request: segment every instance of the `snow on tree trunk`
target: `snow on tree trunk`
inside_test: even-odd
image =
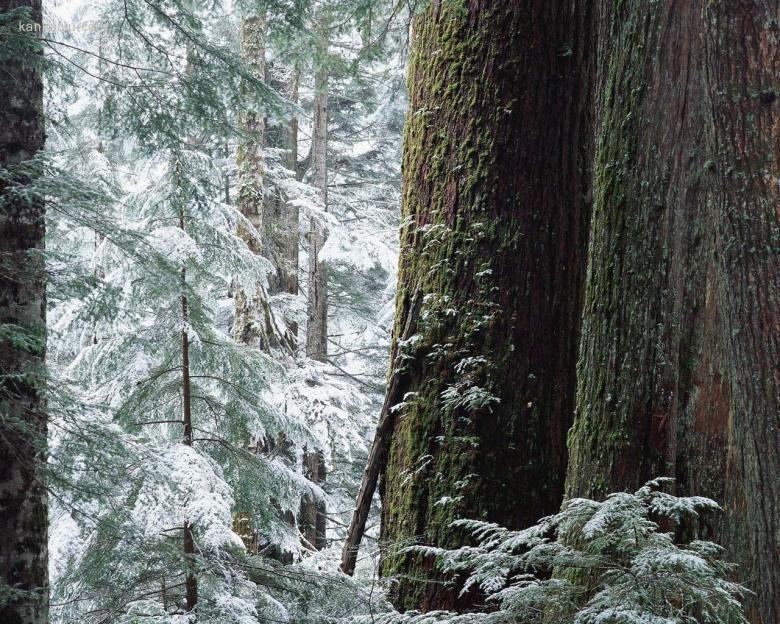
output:
[[[43,260],[39,253],[44,248],[45,208],[42,196],[26,187],[34,180],[35,171],[18,171],[45,145],[41,72],[36,68],[37,54],[28,50],[4,58],[0,81],[3,103],[0,107],[0,166],[4,169],[0,188],[0,584],[5,586],[0,604],[0,621],[9,624],[40,624],[48,622],[47,519],[47,496],[41,467],[45,464],[47,419],[43,393],[46,334],[46,304]],[[42,14],[41,0],[3,0],[0,4],[0,14],[19,8],[29,8],[28,16],[12,22],[15,33],[17,21],[31,26],[25,37],[39,37]],[[12,597],[5,594],[8,588],[22,593]]]
[[[308,235],[308,282],[306,352],[307,356],[317,360],[324,360],[327,355],[327,282],[326,263],[318,257],[326,237],[324,227],[318,218],[312,217],[310,221],[310,229]],[[315,76],[315,91],[312,156],[313,184],[319,191],[323,209],[327,210],[328,200],[327,177],[327,97],[328,83],[327,70],[319,67]]]
[[[250,250],[259,255],[261,251],[264,203],[262,154],[265,124],[263,114],[252,107],[240,112],[241,135],[236,158],[238,173],[238,208],[252,227],[240,226],[238,233]],[[279,342],[263,284],[257,282],[251,289],[238,288],[235,293],[235,314],[233,324],[233,336],[240,342],[266,350]],[[258,16],[249,16],[241,20],[241,53],[244,60],[250,67],[255,78],[262,81],[265,77],[265,19]]]
[[[587,198],[590,166],[588,68],[583,60],[590,37],[585,6],[572,10],[569,2],[538,0],[531,2],[435,2],[415,21],[409,73],[410,103],[405,135],[403,221],[395,335],[398,351],[395,429],[380,489],[383,498],[382,539],[399,548],[413,540],[444,547],[459,546],[464,536],[450,526],[456,516],[484,519],[515,528],[529,526],[560,508],[566,468],[566,435],[573,413],[576,353],[589,209]],[[480,599],[473,592],[458,598],[458,586],[443,584],[430,559],[417,554],[394,553],[391,546],[382,563],[383,575],[401,575],[391,592],[400,609],[469,609]],[[423,301],[415,335],[397,344],[413,310],[418,289]]]
[[[326,263],[318,257],[326,238],[325,228],[319,219],[311,216],[308,237],[308,273],[306,355],[313,359],[323,361],[327,359],[327,345],[328,333],[327,272]],[[318,22],[319,64],[315,73],[314,113],[312,143],[312,161],[313,183],[320,196],[323,209],[327,212],[328,204],[327,142],[328,138],[328,71],[325,61],[328,50],[327,13],[323,10]],[[309,545],[318,548],[325,542],[325,512],[324,503],[307,496],[302,502],[300,515],[302,519],[304,538]],[[303,464],[309,478],[315,477],[314,483],[318,483],[319,474],[325,475],[324,457],[320,451],[304,453]]]

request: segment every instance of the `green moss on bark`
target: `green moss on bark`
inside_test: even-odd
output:
[[[396,334],[406,325],[412,294],[419,288],[424,298],[416,337],[401,347],[405,367],[401,395],[403,399],[381,488],[383,499],[382,536],[392,544],[382,566],[383,575],[399,575],[393,598],[400,609],[470,608],[477,596],[457,597],[457,587],[443,585],[430,560],[394,550],[412,541],[451,547],[462,539],[449,525],[457,516],[487,519],[517,528],[559,509],[566,463],[565,435],[573,408],[574,366],[588,214],[587,187],[589,164],[587,128],[588,68],[582,64],[586,15],[567,14],[568,3],[547,2],[491,4],[471,1],[458,8],[449,2],[435,3],[416,19],[409,74],[411,102],[405,133],[403,224]],[[564,47],[575,53],[558,54]]]

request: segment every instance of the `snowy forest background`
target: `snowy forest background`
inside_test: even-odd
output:
[[[352,623],[357,624],[780,624],[780,343],[777,79],[779,9],[759,0],[702,6],[666,1],[273,0],[0,0],[0,347],[0,624]]]

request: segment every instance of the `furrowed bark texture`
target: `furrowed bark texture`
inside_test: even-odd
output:
[[[45,461],[47,421],[43,394],[46,335],[46,304],[43,260],[39,253],[44,248],[45,208],[42,197],[28,188],[36,173],[17,169],[43,148],[45,138],[42,104],[42,78],[37,66],[39,47],[31,47],[16,58],[5,59],[0,77],[0,166],[4,169],[0,189],[0,583],[19,593],[0,606],[0,621],[9,624],[40,624],[48,622],[47,522],[47,498],[42,471]],[[42,13],[40,0],[1,0],[0,14],[25,6],[31,10],[19,23],[41,25]],[[26,34],[33,42],[39,31]]]
[[[601,4],[600,40],[599,79],[604,95],[598,110],[594,208],[583,321],[575,423],[571,431],[567,495],[599,497],[612,491],[629,490],[658,475],[675,476],[677,493],[707,495],[724,503],[725,514],[683,529],[724,543],[728,557],[741,565],[737,577],[756,593],[746,601],[752,623],[780,622],[778,583],[780,576],[778,497],[780,493],[780,362],[778,281],[780,229],[778,211],[778,125],[776,76],[780,59],[775,45],[780,17],[777,6],[762,2],[712,3],[706,7],[669,0],[651,5],[638,1]]]
[[[491,2],[475,1],[434,3],[416,20],[409,76],[411,99],[405,137],[403,222],[395,336],[399,378],[396,403],[401,401],[382,484],[382,538],[389,545],[381,566],[384,576],[401,575],[392,596],[399,609],[469,609],[480,598],[472,594],[458,599],[459,588],[442,584],[430,558],[393,551],[412,541],[446,547],[458,546],[463,536],[449,526],[456,517],[482,518],[518,529],[560,508],[566,467],[566,435],[573,411],[575,362],[589,210],[587,200],[590,163],[588,76],[584,50],[589,37],[585,7],[551,0]],[[415,336],[397,344],[419,288],[423,301]]]
[[[709,85],[708,106],[712,116],[713,193],[719,273],[718,296],[722,317],[731,414],[730,447],[728,452],[725,543],[730,556],[740,564],[739,575],[756,594],[748,599],[748,614],[754,624],[780,623],[780,151],[780,85],[777,80],[780,73],[780,6],[766,0],[746,0],[742,2],[709,3],[706,8],[706,74]]]
[[[599,110],[593,215],[578,378],[577,416],[571,432],[568,495],[598,497],[617,490],[634,490],[651,478],[663,475],[675,476],[680,494],[695,493],[722,500],[728,415],[728,391],[721,369],[722,342],[718,334],[710,203],[706,191],[709,156],[706,144],[703,72],[703,17],[699,6],[669,0],[661,3],[629,2],[614,10],[611,2],[601,2],[602,29],[598,39],[612,42],[609,48],[602,46],[598,62],[599,83],[603,88]]]

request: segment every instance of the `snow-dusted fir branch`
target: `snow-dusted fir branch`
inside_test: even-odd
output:
[[[673,535],[664,530],[704,513],[717,513],[720,509],[714,501],[700,497],[677,497],[660,490],[669,480],[656,478],[634,493],[616,493],[599,502],[582,498],[567,500],[558,514],[542,519],[537,525],[516,532],[484,521],[460,520],[454,524],[472,537],[474,545],[451,550],[416,545],[409,550],[435,558],[440,570],[467,576],[460,594],[475,591],[485,596],[488,612],[459,615],[442,612],[422,614],[386,613],[372,621],[378,624],[458,624],[483,622],[493,624],[557,622],[563,624],[742,624],[746,622],[740,604],[746,590],[732,579],[736,568],[722,559],[722,548],[711,542],[697,540],[676,542]]]

